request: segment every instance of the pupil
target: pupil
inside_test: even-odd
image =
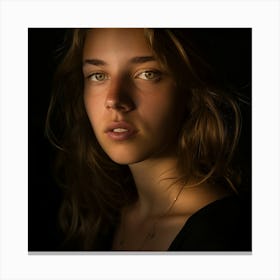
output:
[[[146,72],[146,77],[150,79],[151,78],[153,77],[153,73],[149,72],[147,74]]]

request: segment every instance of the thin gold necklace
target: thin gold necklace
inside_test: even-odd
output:
[[[140,245],[136,251],[138,251],[142,250],[142,249],[148,240],[151,240],[155,238],[156,236],[156,227],[159,222],[160,219],[166,216],[170,213],[179,197],[181,193],[184,188],[184,185],[179,191],[175,198],[174,199],[171,204],[165,212],[161,215],[156,218],[151,228],[145,236],[145,237]],[[122,224],[122,237],[119,242],[119,246],[121,251],[125,244],[125,235],[126,229],[124,221]],[[126,213],[124,213],[124,220],[125,222],[126,214]]]

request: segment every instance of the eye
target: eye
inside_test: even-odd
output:
[[[158,81],[161,77],[161,72],[157,70],[146,70],[148,71],[144,71],[136,75],[136,78],[143,79],[143,80],[147,80]]]
[[[100,72],[96,72],[98,73],[93,73],[88,76],[87,78],[92,81],[97,82],[101,82],[108,79],[108,75],[104,73]]]

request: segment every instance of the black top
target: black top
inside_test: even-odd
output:
[[[251,251],[251,198],[245,199],[245,196],[231,196],[213,202],[202,208],[191,216],[186,222],[169,247],[168,251],[225,251]],[[115,230],[112,228],[106,233],[100,234],[97,244],[93,251],[111,251],[112,242]],[[59,251],[79,251],[81,250],[77,244],[71,242],[59,249]]]
[[[201,209],[189,218],[168,249],[170,251],[251,251],[251,203],[247,199],[237,196],[231,196],[211,203]]]

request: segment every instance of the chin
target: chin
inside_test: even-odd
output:
[[[108,155],[111,159],[113,161],[118,164],[123,165],[129,165],[140,162],[144,160],[145,160],[145,158],[141,158],[130,155],[118,155],[120,156],[114,155]]]
[[[141,151],[133,151],[129,149],[113,149],[115,150],[106,152],[107,154],[111,159],[113,161],[118,164],[125,165],[129,165],[144,161],[145,160],[149,157],[147,152]]]

